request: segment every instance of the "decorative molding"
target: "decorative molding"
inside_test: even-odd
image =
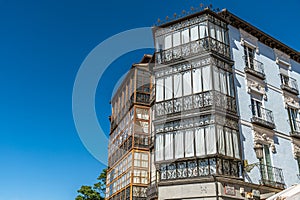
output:
[[[243,45],[247,46],[256,50],[256,53],[259,53],[258,40],[259,39],[255,37],[242,29],[239,29],[240,33],[241,41],[241,45]]]
[[[290,56],[277,49],[274,49],[274,51],[276,58],[276,63],[278,64],[282,64],[290,68]]]
[[[293,150],[294,158],[297,159],[295,158],[300,158],[300,145],[298,141],[297,143],[294,139],[292,140]]]
[[[288,93],[284,92],[283,94],[284,98],[284,100],[286,107],[292,107],[296,109],[299,109],[300,108],[299,101],[299,97],[295,95],[292,95]]]
[[[266,86],[265,82],[258,80],[255,78],[248,76],[247,77],[247,83],[248,93],[259,93],[257,94],[262,95],[265,100],[267,100],[267,96],[265,86],[266,88]]]
[[[262,129],[255,128],[253,129],[254,133],[254,144],[261,144],[270,146],[272,153],[276,153],[276,148],[274,142],[274,132],[262,130]]]

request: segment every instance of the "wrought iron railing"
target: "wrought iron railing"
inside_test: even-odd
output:
[[[156,102],[155,109],[155,113],[156,117],[164,116],[169,114],[190,111],[196,109],[202,109],[211,106],[213,106],[224,109],[227,111],[236,113],[236,102],[234,97],[228,96],[219,92],[215,91],[206,91],[208,92],[204,92],[187,96],[160,102]]]
[[[274,187],[281,188],[285,188],[285,183],[282,169],[280,168],[275,167],[266,165],[259,163],[256,165],[259,167],[260,171],[260,175],[261,179],[260,180],[260,184]]]
[[[252,111],[253,116],[251,120],[253,123],[257,123],[261,125],[269,127],[273,129],[275,128],[274,118],[273,115],[272,111],[267,109],[260,106],[252,105],[250,105],[250,107]]]
[[[247,72],[254,73],[254,75],[257,75],[263,78],[265,77],[264,68],[264,67],[263,63],[258,61],[254,59],[249,57],[250,56],[243,56],[243,58],[245,62],[245,71]]]
[[[210,37],[207,37],[194,41],[164,50],[159,50],[161,51],[156,52],[156,63],[159,64],[163,64],[178,60],[196,55],[200,53],[202,53],[206,51],[214,51],[218,53],[227,57],[230,57],[230,50],[229,45],[228,45]]]
[[[282,74],[280,74],[281,81],[282,83],[281,87],[282,89],[286,89],[290,91],[294,92],[298,94],[299,92],[298,87],[297,80],[286,75]]]

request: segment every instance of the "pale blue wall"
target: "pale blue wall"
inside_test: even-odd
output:
[[[272,161],[274,167],[283,168],[286,186],[291,186],[292,184],[299,183],[299,181],[296,175],[299,173],[297,162],[294,158],[291,141],[289,138],[290,127],[288,121],[288,116],[287,111],[285,108],[284,99],[280,87],[281,83],[279,73],[279,68],[275,61],[277,59],[273,49],[259,42],[258,41],[259,52],[256,56],[256,59],[264,64],[264,68],[266,76],[266,82],[269,87],[267,87],[267,99],[264,103],[265,108],[273,111],[276,127],[275,131],[287,136],[285,137],[280,136],[276,133],[275,139],[276,153],[271,153]],[[249,107],[250,103],[250,96],[247,90],[245,75],[236,74],[235,81],[237,93],[239,116],[240,114],[242,120],[249,122],[252,116],[251,111]],[[232,57],[235,63],[233,68],[238,70],[244,73],[244,61],[242,57],[244,56],[244,49],[240,42],[240,34],[239,30],[229,25],[229,33]],[[249,164],[258,162],[253,149],[254,146],[253,141],[253,132],[250,126],[241,125],[241,139],[243,150],[243,159],[247,159]],[[300,64],[292,60],[291,61],[291,69],[290,76],[297,79],[298,84],[300,84]],[[253,169],[250,174],[251,181],[255,183],[259,180],[259,171]]]

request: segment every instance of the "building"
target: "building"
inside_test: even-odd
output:
[[[133,65],[111,100],[112,110],[112,114],[110,117],[111,126],[108,150],[108,163],[109,167],[107,171],[107,198],[112,199],[124,199],[129,200],[135,198],[145,198],[149,179],[149,147],[150,99],[152,85],[150,80],[149,64],[152,58],[152,55],[145,55],[142,59],[140,63]]]
[[[300,53],[287,46],[226,10],[215,12],[208,8],[161,24],[153,28],[155,51],[153,59],[154,65],[149,68],[154,86],[150,92],[151,96],[147,105],[151,113],[150,122],[149,146],[145,150],[149,156],[148,182],[144,186],[148,185],[147,194],[143,189],[143,195],[132,197],[130,199],[201,199],[206,200],[221,199],[225,200],[234,199],[264,199],[294,184],[299,183],[300,149],[299,90],[297,85],[300,80]],[[136,174],[132,173],[130,180],[134,180]],[[134,186],[130,184],[132,195]],[[113,117],[115,112],[113,103]],[[113,199],[109,194],[108,199]]]

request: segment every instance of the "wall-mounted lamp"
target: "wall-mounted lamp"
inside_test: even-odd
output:
[[[256,156],[259,160],[263,158],[263,146],[260,144],[255,144],[254,148],[256,155]]]

